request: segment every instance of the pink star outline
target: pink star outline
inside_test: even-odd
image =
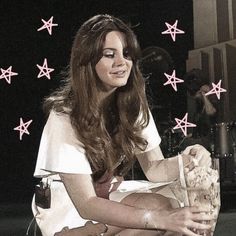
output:
[[[19,74],[15,72],[12,72],[12,66],[9,67],[9,68],[5,70],[1,68],[1,72],[0,79],[3,79],[4,78],[8,84],[11,84],[11,76],[14,76]]]
[[[216,94],[216,95],[219,101],[220,99],[220,93],[225,92],[227,92],[227,90],[221,87],[221,84],[222,80],[218,80],[220,81],[216,84],[212,83],[213,88],[208,92],[204,95],[207,96],[211,94]]]
[[[181,129],[185,136],[187,136],[187,127],[196,127],[196,125],[187,121],[188,115],[188,113],[186,113],[182,120],[177,118],[175,118],[175,120],[177,124],[173,129]],[[185,125],[182,125],[183,124]]]
[[[52,27],[54,26],[58,26],[58,24],[54,24],[52,23],[53,19],[53,15],[48,21],[46,21],[43,19],[41,19],[44,24],[43,26],[37,29],[37,31],[40,31],[44,29],[47,29],[49,34],[52,35]]]
[[[14,130],[16,130],[20,132],[20,140],[22,140],[22,137],[24,133],[28,134],[28,135],[30,134],[28,130],[29,125],[30,125],[33,120],[30,120],[24,123],[22,118],[20,118],[20,125],[14,128]]]
[[[185,81],[176,77],[176,72],[177,71],[173,70],[172,75],[170,75],[166,73],[164,73],[164,74],[168,80],[168,81],[163,84],[165,86],[169,84],[171,84],[171,85],[176,92],[177,90],[177,85],[175,84],[179,83],[183,83]]]
[[[173,25],[168,24],[170,23],[165,22],[166,25],[168,29],[167,30],[162,32],[162,34],[170,34],[172,38],[172,39],[175,43],[176,39],[176,34],[182,34],[186,33],[184,31],[177,28],[178,21],[177,19]]]
[[[47,63],[47,59],[45,57],[44,60],[43,66],[41,66],[37,64],[37,68],[38,67],[40,71],[37,77],[38,78],[42,78],[40,77],[46,76],[49,80],[51,79],[50,74],[53,70],[54,72],[54,69],[53,68],[49,68]]]

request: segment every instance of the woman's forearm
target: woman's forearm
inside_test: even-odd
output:
[[[149,211],[144,209],[130,206],[109,200],[97,197],[93,197],[87,201],[88,206],[85,213],[81,216],[84,218],[89,219],[106,224],[120,227],[125,228],[141,228],[139,229],[145,228],[146,223],[145,214]],[[148,228],[155,228],[155,226],[152,222],[148,222]]]
[[[178,178],[179,178],[178,158],[178,156],[175,156],[175,157],[163,159],[164,160],[156,160],[151,162],[149,167],[146,173],[146,175],[149,181],[154,182],[165,182],[172,181]]]
[[[152,182],[167,182],[175,180],[179,178],[179,166],[178,161],[179,155],[169,158],[164,158],[164,157],[160,148],[161,147],[158,147],[148,152],[144,153],[143,153],[138,156],[138,159],[143,171],[145,174],[148,180]],[[191,146],[190,149],[184,153],[181,154],[183,161],[183,165],[186,166],[191,162],[192,157],[189,153],[191,149]]]
[[[86,219],[92,220],[106,224],[112,225],[120,227],[135,228],[145,228],[145,217],[146,209],[138,208],[122,204],[117,202],[102,198],[96,196],[94,189],[91,184],[91,177],[87,175],[65,174],[60,174],[61,178],[74,205],[81,216]],[[149,224],[149,228],[155,227],[149,223]]]

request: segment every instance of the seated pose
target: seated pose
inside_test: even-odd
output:
[[[172,158],[164,159],[159,146],[161,140],[157,130],[146,99],[144,81],[138,67],[138,62],[140,51],[136,37],[131,29],[119,19],[108,15],[97,15],[85,22],[76,34],[72,49],[68,75],[63,86],[52,94],[45,100],[44,107],[49,116],[42,135],[34,177],[42,178],[41,184],[33,199],[32,208],[38,224],[43,236],[100,235],[106,236],[111,235],[180,235],[197,236],[198,230],[209,230],[211,226],[210,222],[216,217],[200,207],[185,207],[172,191],[169,185],[180,178],[180,158],[184,165],[189,165],[195,157],[200,160],[201,165],[209,165],[210,159],[207,151],[200,145],[194,146],[183,154]],[[124,181],[123,178],[137,158],[140,163],[141,167],[149,181]]]

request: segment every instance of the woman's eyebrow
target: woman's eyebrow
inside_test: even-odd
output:
[[[117,49],[115,48],[111,48],[107,47],[109,48],[103,48],[103,52],[105,50],[110,50],[117,51]]]
[[[103,52],[105,50],[110,50],[117,51],[119,49],[114,48],[106,47],[108,48],[103,48]],[[124,47],[123,50],[127,50],[128,48],[129,47]]]

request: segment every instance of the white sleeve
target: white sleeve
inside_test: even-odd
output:
[[[147,140],[148,144],[145,150],[143,151],[139,150],[141,149],[136,148],[135,153],[136,155],[139,154],[150,151],[151,150],[159,146],[161,141],[161,139],[156,127],[155,122],[152,115],[151,111],[149,109],[150,121],[149,119],[149,124],[144,129],[140,131],[139,136]]]
[[[64,114],[58,114],[53,111],[50,114],[42,134],[38,155],[36,166],[34,174],[35,177],[43,177],[50,174],[55,173],[71,173],[90,174],[92,173],[90,165],[86,157],[84,148],[82,143],[78,141],[75,135],[74,131],[70,122],[69,116]]]

